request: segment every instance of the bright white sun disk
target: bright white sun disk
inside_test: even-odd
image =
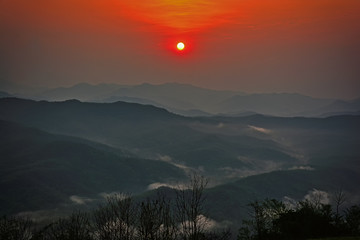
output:
[[[183,42],[179,42],[177,45],[177,49],[181,51],[185,48],[185,44]]]

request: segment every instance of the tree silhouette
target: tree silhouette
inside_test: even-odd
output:
[[[353,236],[359,236],[360,234],[360,205],[356,205],[349,208],[345,211],[345,218],[346,224],[348,228],[348,232]]]
[[[335,200],[335,212],[332,211],[332,207],[328,204],[323,204],[316,196],[315,201],[306,200],[298,202],[296,208],[286,208],[282,202],[275,200],[256,201],[249,204],[252,210],[251,218],[243,221],[243,223],[239,230],[238,240],[276,240],[320,238],[329,237],[350,236],[360,236],[360,206],[353,206],[347,209],[344,216],[340,215],[338,208],[343,198],[341,194],[337,202]],[[336,221],[340,219],[340,224]]]
[[[298,209],[288,211],[286,214],[282,214],[279,219],[275,220],[275,224],[283,238],[284,239],[301,239],[321,237],[325,237],[333,235],[334,229],[331,209],[330,205],[316,203],[315,205],[308,201],[299,202]]]
[[[125,197],[124,199],[122,195],[117,194],[107,198],[105,205],[101,206],[93,212],[94,220],[93,226],[94,224],[95,233],[100,240],[131,240],[135,239],[135,230],[136,212],[136,208],[131,197]]]
[[[177,221],[180,223],[181,229],[180,231],[182,235],[184,240],[196,240],[203,239],[207,219],[204,216],[204,203],[205,199],[204,195],[204,191],[209,181],[204,177],[197,174],[193,174],[190,178],[189,184],[185,187],[176,190],[176,207]]]
[[[26,219],[18,217],[8,217],[4,216],[0,218],[0,239],[3,240],[27,240],[31,239],[32,235],[32,222],[28,219]]]
[[[278,231],[274,225],[274,220],[278,219],[281,215],[287,212],[288,210],[285,205],[281,202],[277,200],[273,199],[266,199],[263,201],[255,201],[249,204],[249,206],[251,209],[251,220],[243,220],[243,225],[240,229],[238,239],[241,240],[247,240],[254,239],[258,240],[269,239],[271,235],[276,235]]]
[[[55,222],[47,226],[42,230],[35,235],[34,239],[39,240],[92,240],[92,231],[90,221],[88,214],[80,212],[74,212],[67,218],[61,218]]]

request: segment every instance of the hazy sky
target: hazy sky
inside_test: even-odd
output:
[[[227,89],[251,92],[296,92],[319,97],[354,98],[360,96],[360,0],[139,0],[135,1],[123,0],[0,0],[0,80],[33,86],[69,86],[80,82],[125,84],[179,82],[215,89]],[[183,41],[187,46],[181,54],[175,49],[177,41]]]

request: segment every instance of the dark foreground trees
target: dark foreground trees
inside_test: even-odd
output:
[[[59,219],[40,229],[36,229],[34,224],[29,220],[17,217],[0,217],[0,240],[229,240],[231,236],[229,230],[223,229],[214,229],[209,226],[214,224],[207,216],[204,206],[205,199],[204,192],[208,180],[195,174],[187,186],[178,188],[172,191],[158,191],[156,195],[142,201],[136,200],[130,196],[116,195],[107,198],[106,202],[89,213],[75,212],[66,218]],[[339,206],[343,203],[343,198],[340,194],[334,210],[330,205],[320,203],[320,201],[302,201],[291,207],[278,200],[270,199],[250,203],[251,215],[249,219],[244,221],[239,231],[238,240],[279,240],[321,238],[339,236],[360,236],[360,205],[351,207],[341,213]]]
[[[319,238],[345,236],[360,236],[360,206],[354,206],[349,208],[345,211],[344,215],[340,215],[338,208],[333,212],[331,205],[311,202],[307,200],[298,202],[296,206],[292,208],[286,206],[280,201],[272,199],[267,199],[260,202],[256,201],[250,204],[252,215],[250,219],[244,221],[242,226],[239,230],[238,240],[263,240],[300,239]]]
[[[67,218],[63,218],[56,221],[47,226],[39,231],[34,233],[34,236],[30,239],[43,240],[68,240],[77,239],[88,240],[92,240],[92,227],[90,223],[89,215],[85,213],[79,212],[74,212]]]
[[[135,226],[136,218],[136,210],[135,205],[132,198],[128,197],[124,197],[120,195],[114,195],[109,197],[108,196],[106,203],[98,207],[93,213],[93,234],[97,237],[95,239],[123,240],[130,240],[134,239]]]
[[[32,238],[32,222],[28,219],[21,218],[17,217],[7,217],[5,216],[0,218],[0,239],[3,240],[28,240]]]
[[[209,228],[204,208],[204,192],[207,182],[204,177],[197,175],[193,175],[188,185],[185,187],[174,190],[169,196],[164,192],[159,191],[155,197],[149,198],[140,202],[136,202],[131,196],[115,195],[107,198],[105,203],[89,213],[75,212],[66,218],[62,218],[40,229],[35,229],[29,220],[24,220],[20,218],[8,218],[4,217],[0,219],[0,240],[43,240],[206,240],[226,240],[230,239],[230,232],[226,230],[220,230],[219,232]]]

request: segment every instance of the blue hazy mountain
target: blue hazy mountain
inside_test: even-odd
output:
[[[194,114],[195,111],[207,114],[207,110],[211,110],[211,106],[229,97],[241,93],[229,91],[220,91],[201,88],[186,84],[171,83],[156,85],[144,83],[140,85],[128,86],[112,84],[104,84],[94,85],[84,83],[65,88],[64,87],[51,89],[43,92],[39,94],[30,96],[30,98],[54,101],[61,101],[71,99],[77,99],[82,101],[103,102],[107,102],[126,101],[144,104],[151,104],[159,107],[163,107],[174,112]]]
[[[225,109],[227,113],[231,111],[235,113],[241,112],[252,111],[263,114],[267,115],[284,116],[297,116],[308,115],[307,112],[315,111],[333,102],[333,100],[329,99],[324,99],[314,98],[298,94],[280,93],[275,94],[261,94],[239,95],[234,96],[224,101],[219,104],[219,109]]]
[[[85,83],[81,83],[70,87],[62,87],[50,89],[33,94],[18,95],[38,100],[61,101],[72,99],[77,99],[82,101],[101,102],[109,102],[124,101],[143,104],[149,104],[163,108],[175,113],[181,114],[187,116],[207,116],[211,114],[241,115],[247,112],[253,112],[261,114],[279,116],[319,116],[324,115],[329,116],[328,113],[332,113],[351,112],[355,112],[359,111],[359,107],[358,100],[348,101],[332,99],[324,99],[311,97],[293,93],[270,93],[246,94],[242,92],[230,91],[222,91],[206,89],[184,84],[170,83],[155,85],[151,84],[131,85],[103,84],[93,85]]]
[[[322,116],[344,115],[346,114],[359,115],[360,103],[360,98],[350,101],[348,101],[338,100],[333,102],[329,105],[325,106],[318,111],[322,112]]]

